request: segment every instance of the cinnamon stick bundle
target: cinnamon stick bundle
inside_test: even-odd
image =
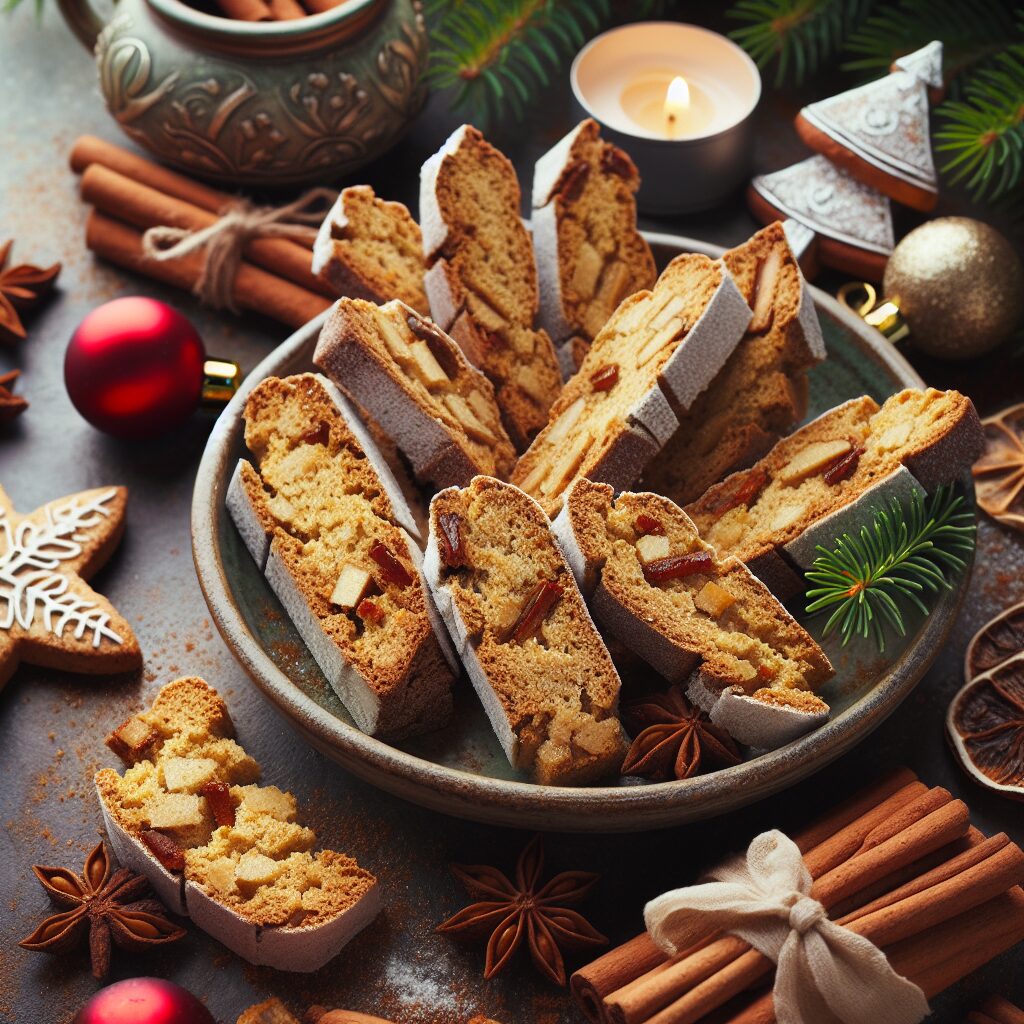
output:
[[[970,1013],[967,1018],[967,1024],[1024,1024],[1024,1011],[1001,997],[993,996],[984,1002],[979,1009]]]
[[[813,881],[810,895],[830,910],[843,909],[832,918],[881,947],[919,949],[913,944],[922,933],[944,935],[949,920],[967,920],[978,907],[992,903],[1024,880],[1024,853],[1003,834],[987,839],[969,826],[967,807],[943,789],[928,789],[906,772],[885,779],[796,838]],[[653,942],[638,938],[606,955],[573,976],[573,993],[589,1020],[605,1024],[692,1024],[724,1008],[769,977],[775,965],[735,935],[709,936],[690,949],[658,962]],[[774,1019],[770,992],[755,998],[736,1020],[748,1024]]]
[[[813,858],[807,865],[813,873],[822,873],[836,866],[855,852],[888,816],[928,791],[909,769],[899,768],[838,805],[831,811],[792,837],[805,858],[814,850]],[[606,953],[578,971],[571,977],[571,990],[578,1006],[591,1024],[609,1024],[608,997],[658,967],[668,964],[669,958],[644,932],[623,945]],[[672,960],[676,962],[688,954],[684,952]]]
[[[100,257],[124,268],[150,277],[184,290],[192,290],[202,273],[202,254],[197,252],[174,260],[160,262],[149,259],[143,254],[142,233],[129,225],[93,210],[87,219],[86,246]],[[296,330],[329,307],[331,303],[321,296],[308,291],[248,263],[242,261],[233,282],[233,301],[238,308],[266,315]]]

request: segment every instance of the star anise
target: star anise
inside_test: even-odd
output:
[[[33,866],[33,871],[55,904],[72,909],[48,916],[35,931],[18,944],[24,949],[62,954],[80,944],[88,934],[93,976],[101,980],[110,972],[111,941],[120,948],[130,951],[140,951],[179,940],[187,933],[169,920],[162,904],[154,899],[138,899],[150,888],[146,878],[123,867],[111,873],[111,864],[105,844],[101,842],[86,858],[82,876],[61,867]]]
[[[986,440],[985,451],[972,470],[975,480],[977,502],[982,509],[995,519],[1020,530],[1024,530],[1024,403],[1004,410],[996,415],[983,420]]]
[[[563,952],[599,947],[608,943],[606,937],[597,931],[577,912],[568,908],[581,902],[598,879],[596,874],[578,871],[562,872],[543,885],[539,884],[543,866],[542,838],[536,834],[518,857],[514,884],[497,868],[477,865],[452,865],[452,871],[475,902],[438,926],[437,931],[468,939],[487,939],[484,977],[489,980],[505,968],[524,941],[528,945],[533,963],[542,974],[557,985],[565,986],[566,980]]]
[[[666,692],[649,696],[624,707],[623,713],[627,723],[636,737],[627,753],[621,770],[623,775],[645,777],[653,781],[688,778],[710,767],[724,767],[738,764],[742,759],[739,749],[728,733],[713,724],[707,715],[690,704],[679,686],[674,686]]]
[[[11,420],[23,412],[28,406],[28,401],[21,396],[13,394],[13,387],[14,383],[20,375],[20,371],[12,370],[5,374],[0,374],[0,423]]]
[[[31,308],[50,290],[61,269],[60,262],[44,268],[29,264],[6,266],[13,242],[9,240],[0,246],[0,341],[11,343],[22,340],[26,337],[26,332],[18,311]]]

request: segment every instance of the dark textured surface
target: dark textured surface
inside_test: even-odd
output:
[[[522,962],[495,983],[481,981],[482,951],[454,946],[431,928],[464,902],[445,868],[448,861],[495,862],[510,870],[526,836],[439,817],[376,792],[317,755],[291,733],[236,666],[211,625],[195,579],[189,550],[188,513],[192,477],[210,420],[197,416],[188,430],[158,443],[135,445],[113,441],[87,427],[69,404],[62,382],[62,353],[75,324],[96,304],[122,294],[151,294],[173,302],[197,323],[210,351],[251,366],[288,333],[274,324],[210,313],[188,298],[95,263],[83,246],[85,213],[65,161],[74,137],[86,131],[124,142],[101,106],[90,60],[50,12],[37,28],[27,7],[0,25],[0,237],[16,237],[16,260],[65,262],[59,293],[31,322],[31,338],[20,350],[0,352],[0,371],[20,366],[31,410],[0,436],[0,480],[22,512],[70,491],[107,483],[127,483],[131,492],[126,540],[96,582],[134,625],[147,659],[138,678],[95,680],[23,668],[0,695],[1,876],[3,891],[0,1021],[66,1023],[95,988],[84,951],[58,959],[21,951],[16,944],[49,909],[28,867],[34,861],[80,868],[83,852],[95,843],[100,820],[90,781],[94,769],[112,763],[101,737],[164,682],[186,672],[202,674],[226,695],[243,744],[264,764],[266,781],[295,791],[324,842],[350,852],[381,876],[387,910],[343,955],[316,976],[286,976],[248,966],[196,931],[180,945],[152,957],[115,954],[112,980],[147,973],[171,978],[200,995],[220,1022],[231,1024],[245,1006],[276,993],[298,1011],[313,1001],[363,1010],[411,1024],[461,1022],[482,1011],[509,1024],[578,1020],[564,997],[534,977]],[[546,843],[551,871],[578,866],[605,874],[587,906],[592,921],[617,943],[638,931],[644,899],[693,877],[694,870],[766,827],[799,823],[880,768],[903,763],[968,800],[978,826],[1024,839],[1020,805],[981,792],[965,781],[946,747],[942,723],[948,700],[960,685],[962,652],[973,630],[1012,600],[1024,599],[1024,547],[1020,537],[983,521],[978,562],[962,620],[930,673],[903,707],[863,745],[805,784],[730,818],[662,833],[616,837],[551,836]],[[403,146],[361,175],[387,197],[415,201],[418,166],[458,122],[436,97]],[[1024,396],[1020,365],[1001,353],[967,367],[926,363],[910,357],[929,383],[960,386],[976,398],[983,414]],[[570,126],[568,96],[556,88],[528,127],[501,126],[490,135],[523,170]],[[935,1002],[935,1020],[955,1023],[983,993],[995,990],[1024,1003],[1021,954],[1012,952]],[[803,153],[788,123],[796,101],[770,92],[759,111],[758,169],[780,168]],[[645,225],[730,245],[754,227],[738,198],[727,210]]]

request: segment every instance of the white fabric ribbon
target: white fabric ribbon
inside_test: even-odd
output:
[[[316,227],[324,217],[323,207],[333,201],[336,195],[326,188],[313,188],[292,202],[280,207],[257,207],[242,197],[234,200],[221,210],[217,221],[205,228],[193,230],[162,226],[152,227],[145,231],[142,241],[144,257],[158,261],[173,260],[200,250],[204,251],[203,267],[193,291],[205,303],[216,308],[227,308],[234,312],[233,285],[247,243],[254,238],[285,238],[310,246],[317,235]]]
[[[783,833],[773,830],[754,838],[745,857],[736,856],[707,874],[711,881],[669,892],[646,904],[645,922],[652,939],[671,955],[684,950],[717,929],[737,935],[777,964],[773,996],[777,1024],[916,1024],[930,1012],[923,990],[893,970],[883,952],[867,939],[829,920],[824,906],[809,896],[812,880],[797,846]]]

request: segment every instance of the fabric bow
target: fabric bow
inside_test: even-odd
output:
[[[711,881],[669,892],[646,904],[645,922],[652,939],[671,955],[684,950],[717,929],[737,935],[777,965],[773,996],[777,1024],[916,1024],[930,1012],[923,990],[893,970],[883,952],[867,939],[829,920],[824,906],[809,895],[812,879],[797,846],[782,832],[775,830],[758,835],[751,843],[745,857],[736,856],[707,874]]]
[[[316,235],[316,227],[324,217],[323,207],[336,197],[327,188],[313,188],[292,202],[280,207],[259,207],[242,198],[233,201],[221,211],[217,221],[205,228],[194,230],[162,226],[149,228],[142,237],[143,252],[146,257],[157,261],[174,260],[200,250],[205,251],[202,270],[193,290],[203,302],[215,308],[226,308],[236,312],[233,300],[233,284],[247,243],[254,238],[285,238],[310,246]]]

